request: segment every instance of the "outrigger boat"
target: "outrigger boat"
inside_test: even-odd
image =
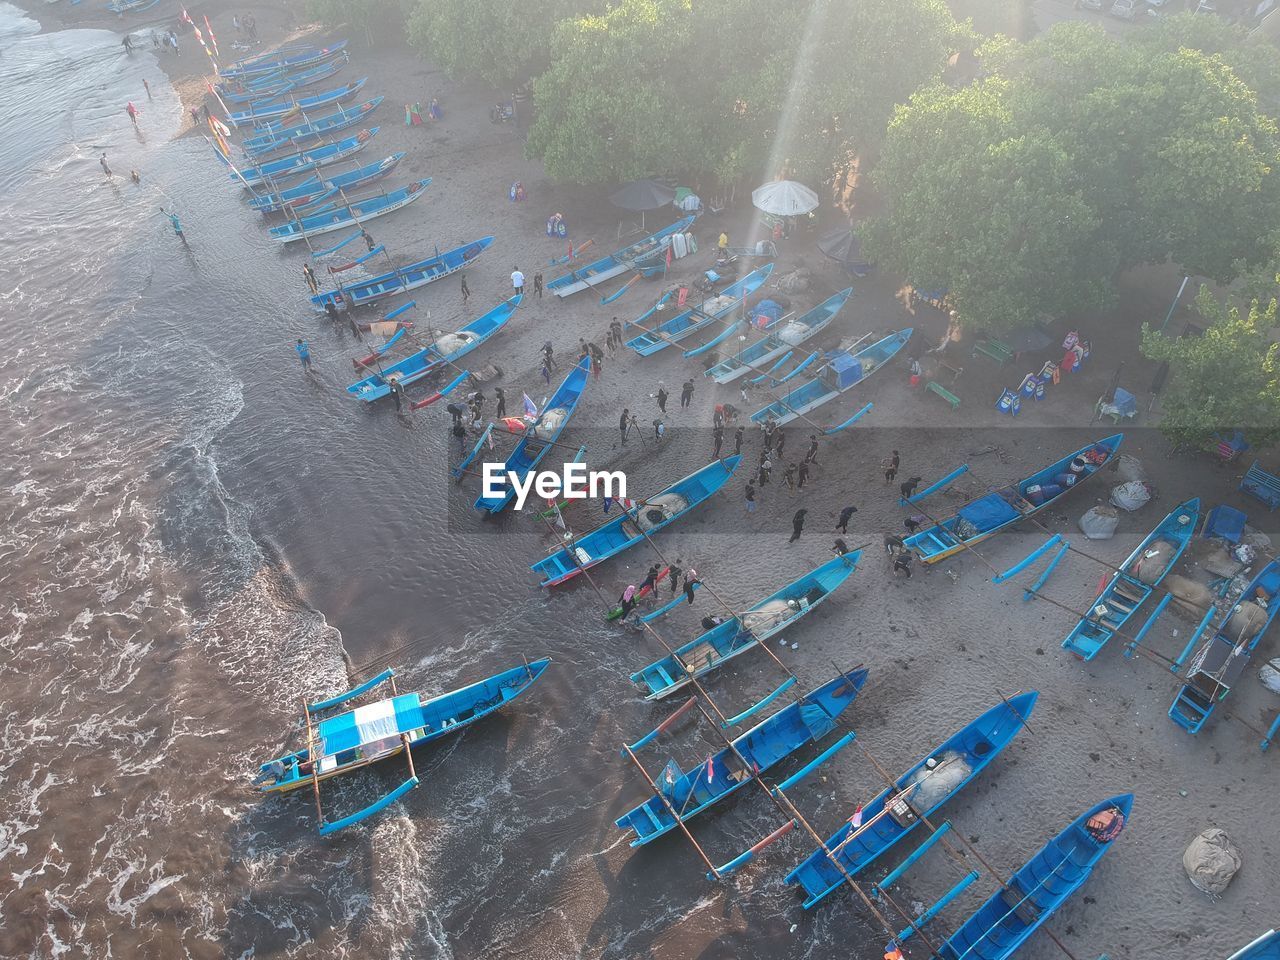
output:
[[[337,142],[317,147],[259,165],[232,171],[228,176],[232,181],[250,189],[256,186],[290,178],[345,159],[365,148],[381,128],[374,127]]]
[[[324,234],[386,215],[408,205],[421,197],[431,182],[431,177],[408,184],[396,190],[349,202],[339,209],[319,213],[270,228],[269,233],[280,243],[288,243]]]
[[[808,413],[851,389],[879,370],[903,348],[913,334],[913,328],[904,328],[855,353],[839,352],[832,357],[820,368],[817,376],[800,386],[788,389],[786,395],[751,415],[751,420],[760,425],[771,419],[780,426]]]
[[[632,244],[582,267],[574,269],[546,283],[546,290],[563,298],[592,287],[635,268],[636,261],[655,254],[669,245],[671,235],[685,231],[694,222],[694,217],[686,217]]]
[[[678,481],[663,492],[623,510],[620,515],[578,538],[574,538],[569,545],[530,566],[542,579],[541,586],[548,587],[563,583],[585,570],[617,555],[682,517],[716,493],[730,478],[741,460],[740,454],[723,459],[719,459]]]
[[[347,387],[347,392],[365,402],[372,402],[389,394],[394,381],[405,387],[424,378],[447,364],[452,364],[480,346],[500,330],[507,323],[522,300],[522,295],[515,295],[454,333],[441,334],[434,342],[410,355]]]
[[[655,795],[614,821],[619,828],[634,832],[631,847],[642,846],[669,832],[729,796],[805,746],[820,741],[836,728],[836,720],[855,700],[866,679],[868,670],[861,668],[836,677],[778,711],[733,740],[731,744],[684,772],[672,760],[657,781]],[[624,748],[624,757],[642,744],[644,740]]]
[[[259,75],[302,68],[341,55],[347,46],[345,38],[326,47],[316,47],[308,45],[286,46],[270,52],[239,60],[229,66],[218,71],[219,77],[223,81],[243,79],[247,82]]]
[[[803,907],[810,910],[910,834],[917,825],[954,796],[983,771],[1021,731],[1033,711],[1039,693],[1033,691],[1001,701],[938,746],[861,809],[863,816],[857,829],[848,820],[816,850],[785,877],[786,883],[798,885],[806,896]]]
[[[547,403],[535,422],[528,427],[505,462],[499,481],[494,484],[501,491],[495,496],[481,495],[474,503],[475,509],[494,515],[503,511],[515,496],[515,489],[508,475],[513,473],[523,478],[529,474],[550,450],[571,419],[587,383],[591,360],[584,356],[571,371]]]
[[[318,119],[245,139],[240,146],[248,157],[259,157],[286,148],[296,148],[312,140],[361,123],[376,110],[384,98],[380,95],[353,108],[340,108],[337,112]]]
[[[1122,564],[1092,606],[1089,614],[1078,622],[1061,645],[1085,661],[1091,661],[1136,612],[1170,572],[1194,536],[1200,513],[1200,499],[1194,498],[1175,507]]]
[[[365,77],[339,87],[301,99],[291,98],[274,101],[252,101],[246,110],[228,112],[227,121],[236,128],[248,125],[256,126],[264,121],[271,121],[298,112],[347,100],[357,95],[367,82]]]
[[[1272,929],[1260,936],[1240,950],[1232,954],[1227,960],[1280,960],[1280,931]]]
[[[1176,696],[1168,714],[1171,720],[1191,734],[1196,734],[1202,729],[1216,707],[1229,693],[1232,685],[1242,676],[1251,658],[1280,610],[1280,560],[1272,560],[1254,577],[1209,640],[1204,643],[1191,662],[1186,680]]]
[[[389,174],[405,156],[405,152],[398,152],[380,161],[360,167],[345,173],[331,175],[323,179],[316,175],[300,184],[278,192],[253,196],[249,201],[250,206],[264,213],[277,212],[287,207],[297,211],[331,197],[341,191],[371,182]]]
[[[852,286],[834,295],[799,317],[789,321],[780,328],[740,351],[736,355],[709,368],[704,374],[719,384],[729,383],[749,372],[758,372],[768,364],[814,337],[828,326],[853,293]]]
[[[388,296],[418,288],[463,269],[491,245],[495,237],[487,236],[447,251],[388,272],[312,296],[310,301],[322,312],[328,304],[345,309],[371,303]]]
[[[936,563],[984,540],[1019,521],[1041,511],[1098,472],[1111,461],[1123,440],[1123,434],[1117,434],[1089,444],[1022,480],[969,502],[953,516],[907,538],[905,542],[926,564]]]
[[[1089,809],[1051,840],[1022,867],[942,944],[937,955],[942,960],[1007,960],[1068,899],[1082,886],[1128,821],[1133,801],[1132,793],[1113,797]]]
[[[717,295],[706,298],[697,305],[691,306],[667,320],[661,322],[650,332],[646,331],[627,341],[625,345],[643,357],[652,355],[681,340],[710,324],[730,316],[734,310],[745,306],[746,298],[765,283],[774,268],[771,262],[727,286]]]
[[[266,75],[271,78],[268,82],[231,87],[220,85],[220,96],[224,101],[239,104],[245,104],[264,97],[276,96],[313,85],[322,81],[342,70],[349,62],[349,56],[345,52],[338,57],[326,62],[294,74],[282,72],[276,75]]]
[[[304,706],[307,742],[301,749],[261,764],[255,784],[265,793],[283,793],[310,786],[315,790],[320,835],[328,835],[360,822],[381,811],[419,784],[410,749],[455,733],[502,708],[537,681],[551,661],[546,657],[428,700],[418,693],[397,694],[394,670],[389,670],[334,698]],[[408,761],[409,779],[368,807],[336,821],[326,821],[320,802],[319,783],[366,767],[404,752]],[[390,685],[392,697],[334,714],[330,712],[386,683]]]
[[[854,573],[861,554],[860,550],[826,562],[748,608],[675,650],[673,654],[653,663],[630,676],[650,702],[662,699],[683,688],[695,678],[700,677],[772,638],[793,625],[823,602]]]

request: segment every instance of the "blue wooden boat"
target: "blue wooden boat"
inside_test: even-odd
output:
[[[249,81],[254,77],[275,72],[299,69],[341,55],[347,46],[345,39],[324,47],[317,47],[310,45],[291,45],[248,58],[244,58],[218,71],[221,81],[231,81],[242,79]]]
[[[312,296],[310,301],[322,312],[329,303],[343,309],[375,302],[387,296],[418,288],[464,268],[492,244],[494,237],[488,236],[395,270]]]
[[[308,142],[361,123],[373,113],[385,98],[379,95],[354,107],[342,107],[333,114],[297,125],[246,138],[241,145],[247,156],[260,157],[286,148],[295,149]]]
[[[627,346],[643,357],[652,355],[681,340],[712,323],[731,316],[735,309],[741,309],[746,297],[765,283],[774,268],[771,262],[722,289],[719,294],[709,297],[668,319],[661,322],[650,332],[644,332],[626,342]]]
[[[714,379],[716,383],[726,384],[749,372],[761,373],[771,362],[815,336],[827,327],[854,292],[851,286],[832,296],[801,316],[770,332],[766,336],[738,352],[734,357],[727,359],[705,371],[705,375]]]
[[[860,669],[836,677],[762,721],[732,741],[736,750],[726,747],[671,779],[664,774],[659,780],[662,796],[655,795],[614,821],[619,828],[635,832],[629,845],[636,847],[649,843],[726,798],[808,744],[820,741],[835,728],[837,718],[852,704],[866,680],[867,669]],[[673,808],[679,816],[679,821],[671,814]]]
[[[551,661],[547,658],[522,665],[429,700],[418,693],[397,695],[394,671],[389,670],[336,697],[304,707],[308,742],[300,749],[261,764],[255,784],[265,793],[283,793],[314,785],[322,835],[328,835],[372,816],[418,785],[410,749],[456,733],[505,706],[537,681]],[[319,783],[366,767],[406,752],[410,777],[397,788],[362,810],[336,821],[327,822],[320,807]],[[389,684],[392,697],[334,714],[334,708],[347,704],[385,683]]]
[[[950,737],[863,807],[862,827],[855,830],[849,820],[785,877],[785,882],[798,885],[805,894],[804,909],[811,909],[845,883],[845,875],[854,877],[907,836],[917,825],[963,789],[987,767],[1019,733],[1033,712],[1039,693],[1031,691],[1000,702]]]
[[[1280,960],[1280,931],[1272,929],[1260,936],[1240,950],[1232,954],[1227,960]]]
[[[546,290],[563,298],[591,287],[633,269],[637,260],[665,248],[672,234],[683,232],[693,223],[694,217],[686,217],[632,244],[582,267],[576,268],[546,284]]]
[[[277,212],[287,207],[296,210],[318,202],[322,199],[331,197],[340,190],[350,189],[378,179],[390,173],[405,156],[405,152],[398,152],[382,160],[341,174],[331,174],[323,178],[316,175],[293,187],[276,192],[252,196],[249,201],[250,206],[264,213]]]
[[[940,960],[1007,960],[1088,878],[1101,858],[1115,842],[1096,839],[1085,824],[1096,815],[1116,810],[1128,822],[1133,801],[1132,793],[1109,798],[1088,810],[1066,828],[1012,876],[1008,885],[989,898],[939,949]]]
[[[853,574],[861,554],[860,550],[826,562],[754,604],[744,612],[736,615],[675,650],[673,654],[645,667],[630,677],[650,701],[662,699],[683,688],[694,678],[700,677],[765,642],[793,625],[817,607]]]
[[[121,17],[126,13],[140,13],[150,9],[158,4],[160,0],[112,0],[107,5],[108,9]]]
[[[491,515],[501,513],[515,496],[515,490],[507,474],[515,474],[522,479],[532,472],[545,455],[553,449],[553,445],[570,421],[585,388],[590,370],[590,357],[583,357],[571,371],[546,404],[535,422],[528,427],[505,462],[500,481],[494,485],[501,490],[496,496],[489,497],[482,495],[474,502],[474,507]]]
[[[1240,600],[1225,617],[1212,637],[1201,646],[1191,662],[1186,679],[1175,698],[1168,715],[1177,724],[1193,735],[1200,731],[1218,704],[1227,696],[1232,686],[1243,674],[1253,653],[1257,649],[1280,609],[1277,596],[1280,592],[1280,560],[1273,560],[1259,572],[1241,594]]]
[[[316,236],[365,222],[391,213],[410,204],[421,197],[431,182],[431,177],[408,184],[396,190],[349,202],[340,209],[315,214],[271,228],[269,232],[279,243],[288,243]]]
[[[569,546],[558,550],[530,567],[542,577],[541,586],[548,587],[563,583],[585,570],[624,551],[677,520],[711,497],[729,480],[741,460],[740,454],[715,461],[673,484],[661,493],[638,503],[595,529],[573,540]]]
[[[1089,444],[1022,480],[969,502],[953,516],[906,539],[906,544],[927,564],[936,563],[982,541],[1021,520],[1042,510],[1098,472],[1112,460],[1123,439],[1122,433]]]
[[[249,188],[282,180],[313,171],[323,166],[343,160],[361,151],[369,144],[380,128],[374,127],[339,141],[303,151],[256,166],[233,171],[228,175],[231,180]]]
[[[1175,507],[1122,564],[1092,606],[1089,614],[1078,622],[1061,645],[1085,661],[1091,661],[1136,612],[1170,572],[1194,536],[1200,513],[1200,499],[1194,498]]]
[[[817,376],[801,385],[787,390],[786,395],[751,415],[752,422],[762,424],[771,418],[780,426],[808,413],[851,389],[878,371],[904,347],[913,333],[913,328],[904,328],[855,353],[839,352],[832,357],[820,368]]]
[[[344,52],[339,56],[329,61],[292,74],[282,71],[274,75],[268,75],[271,79],[267,82],[243,85],[220,84],[220,96],[226,103],[247,104],[264,97],[277,96],[314,85],[341,71],[349,62],[349,56]]]
[[[300,99],[290,97],[283,100],[256,100],[251,102],[246,110],[229,112],[226,119],[232,126],[239,127],[259,124],[288,115],[347,100],[357,95],[367,82],[367,77],[324,92]]]
[[[428,346],[347,387],[347,392],[365,402],[372,402],[389,394],[392,381],[407,386],[437,371],[442,365],[454,363],[480,346],[500,330],[507,323],[522,300],[522,295],[515,295],[454,333],[445,334]]]

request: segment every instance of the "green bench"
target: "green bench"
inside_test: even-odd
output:
[[[950,404],[954,411],[961,403],[960,399],[935,381],[930,381],[926,386],[926,390],[935,393]]]
[[[1001,366],[1013,359],[1014,353],[1008,345],[995,339],[975,342],[972,351],[972,356],[976,357],[980,354],[994,360]]]

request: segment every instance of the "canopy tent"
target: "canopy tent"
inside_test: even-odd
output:
[[[644,213],[673,203],[676,197],[676,190],[649,178],[630,182],[622,186],[609,197],[612,204],[623,209],[641,213],[641,226],[644,226]]]
[[[838,262],[846,272],[862,277],[871,273],[872,267],[862,256],[860,241],[851,227],[842,227],[825,233],[818,241],[819,250],[827,257]]]
[[[762,186],[753,191],[752,196],[753,205],[763,212],[777,216],[800,216],[810,212],[819,206],[819,198],[813,190],[794,181],[780,180]]]

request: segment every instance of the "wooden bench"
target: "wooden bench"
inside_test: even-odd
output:
[[[1001,366],[1013,359],[1014,353],[1009,346],[995,339],[975,342],[970,354],[976,358],[980,354],[994,360]]]
[[[950,404],[954,411],[961,403],[960,399],[945,388],[935,381],[930,381],[926,386],[927,391],[935,393]]]

